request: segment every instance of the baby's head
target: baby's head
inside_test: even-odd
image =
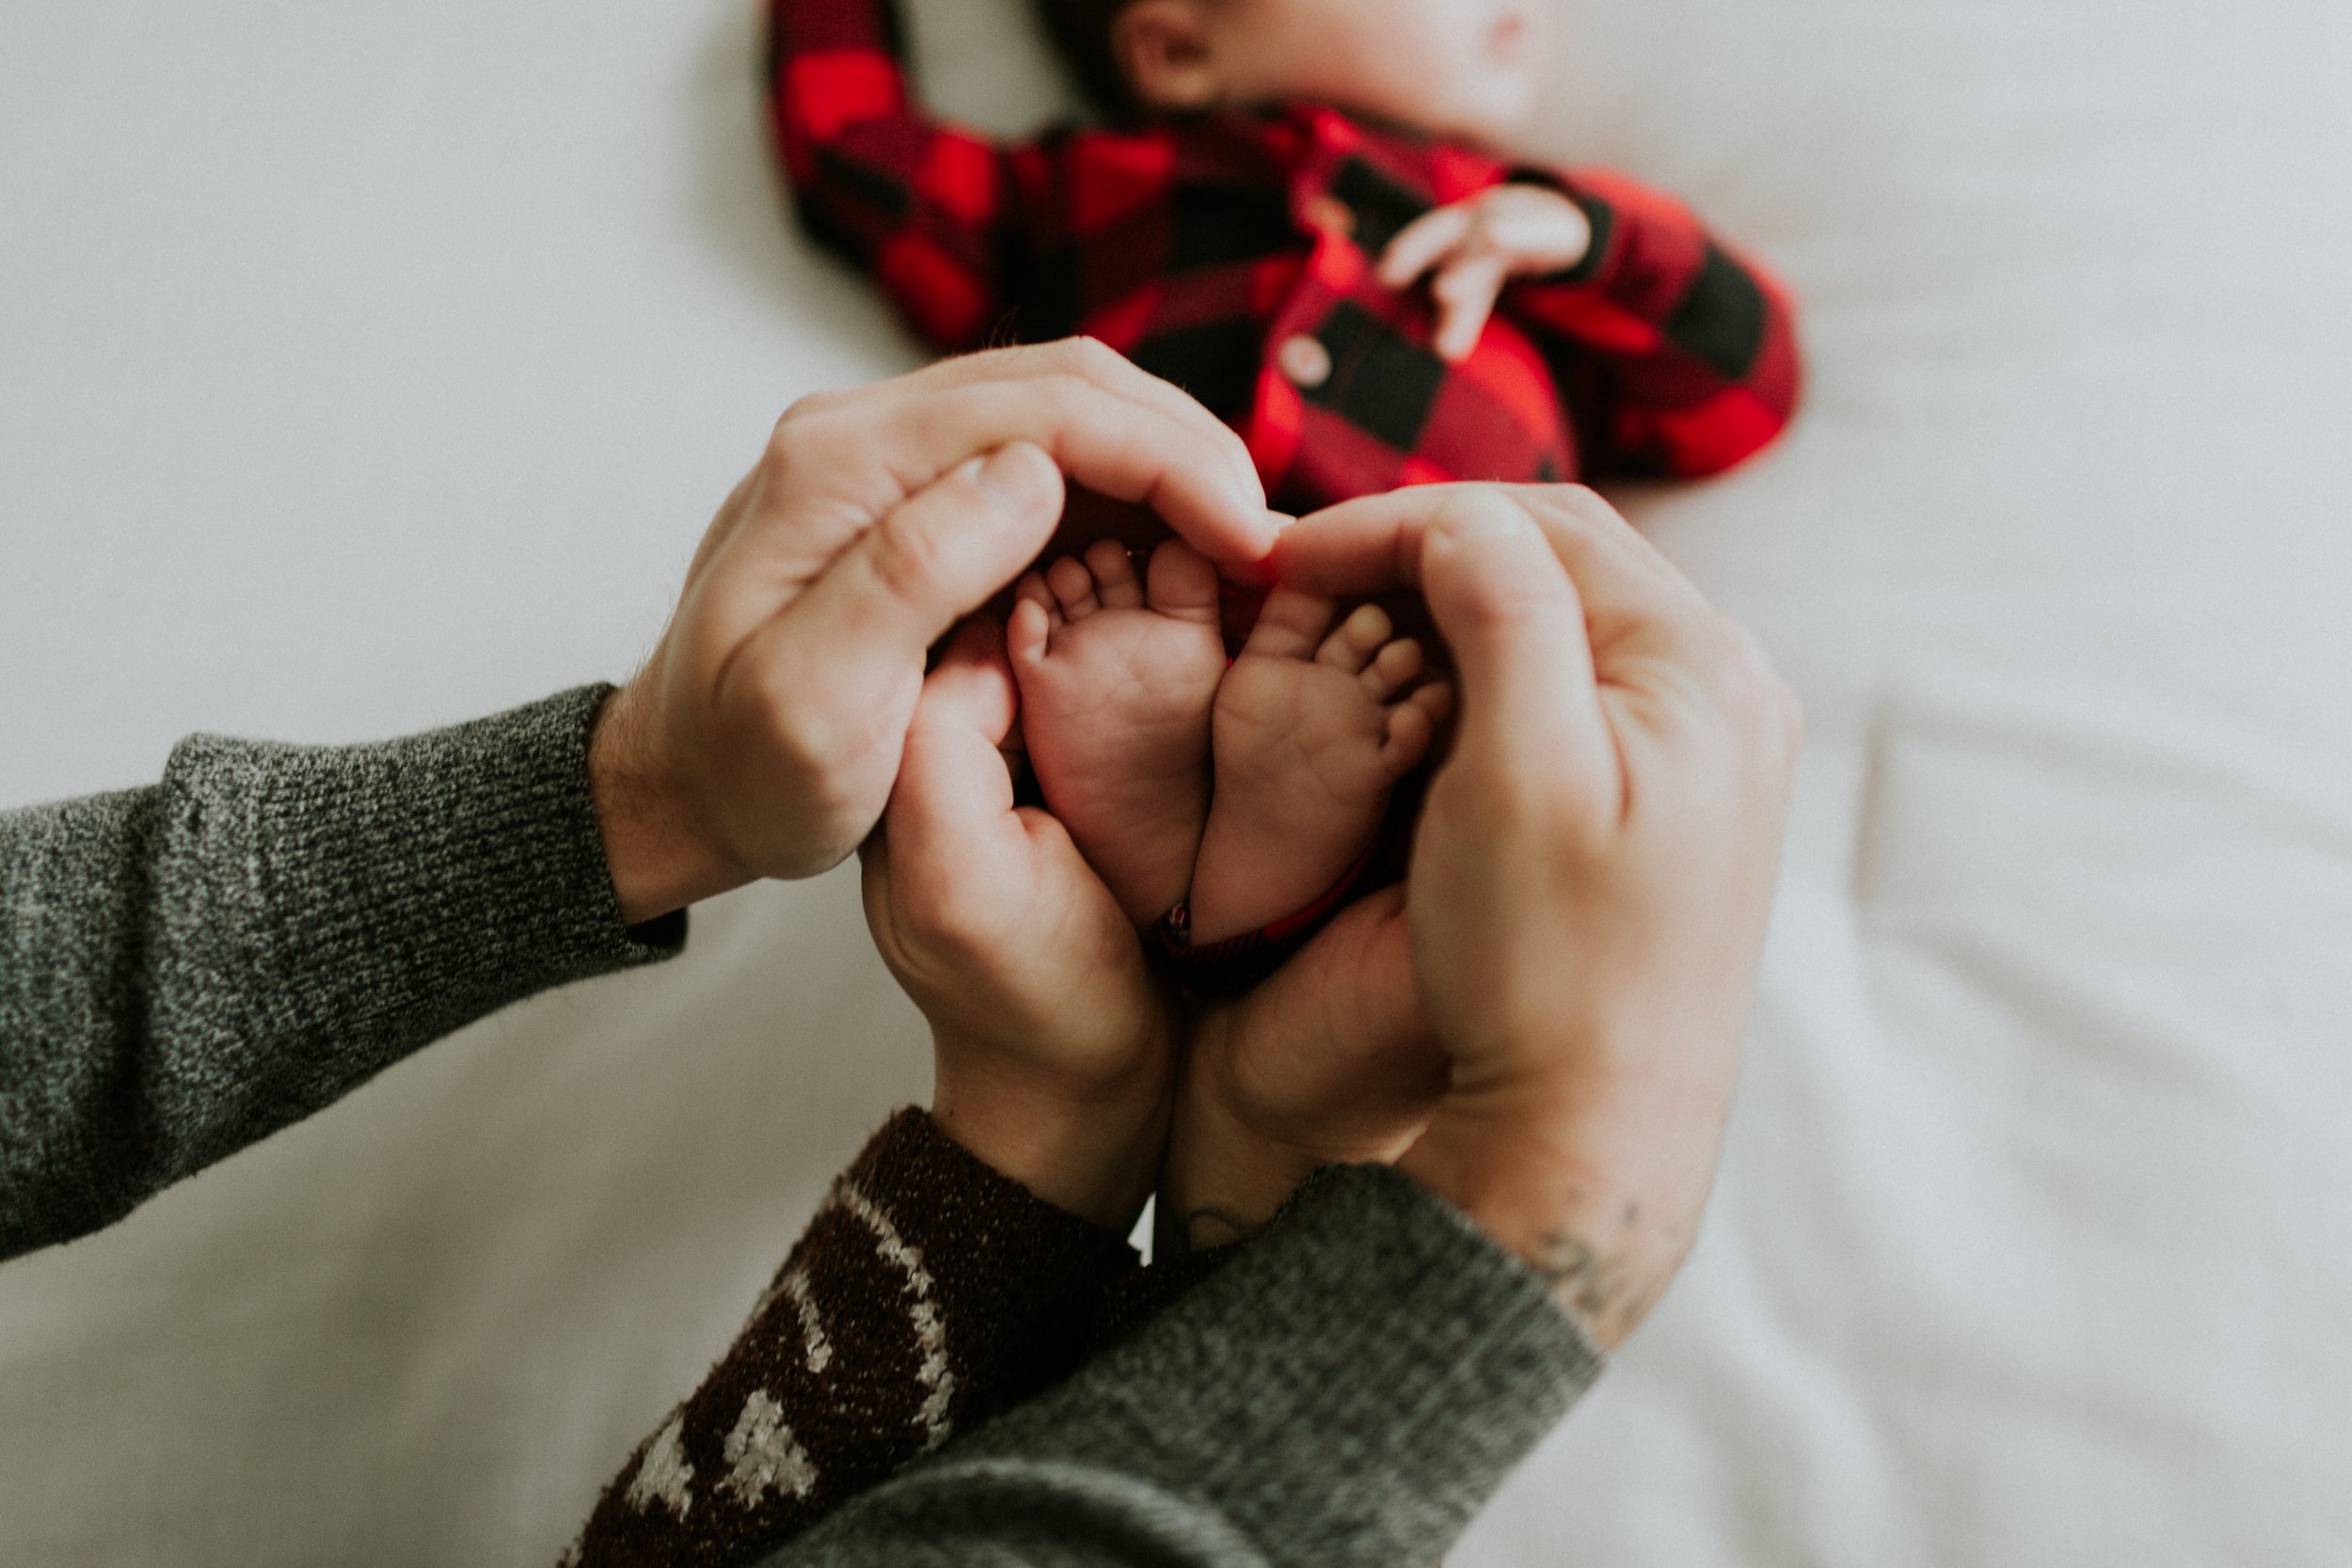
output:
[[[1317,101],[1442,137],[1493,144],[1514,139],[1535,107],[1549,41],[1549,0],[1041,0],[1053,33],[1091,92],[1108,103],[1151,113],[1254,106],[1295,99]]]

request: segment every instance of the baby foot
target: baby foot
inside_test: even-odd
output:
[[[1217,693],[1214,720],[1215,793],[1190,899],[1192,939],[1203,944],[1256,929],[1298,911],[1330,889],[1371,841],[1395,783],[1422,759],[1452,705],[1451,687],[1435,682],[1414,686],[1424,666],[1422,647],[1410,639],[1393,640],[1393,623],[1377,606],[1363,605],[1332,632],[1333,601],[1277,588],[1267,600],[1255,628]]]
[[[1022,724],[1028,754],[1048,806],[1134,921],[1150,926],[1185,896],[1208,809],[1212,703],[1228,666],[1219,626],[1219,586],[1216,569],[1181,542],[1164,543],[1151,559],[1147,588],[1122,545],[1108,539],[1021,580],[1007,643],[1023,699]]]

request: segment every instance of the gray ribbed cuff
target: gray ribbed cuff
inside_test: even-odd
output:
[[[252,1111],[187,1150],[192,1169],[321,1107],[398,1059],[499,1008],[552,987],[671,957],[684,942],[683,915],[633,931],[624,926],[610,879],[586,773],[589,733],[611,687],[586,687],[486,720],[389,742],[343,748],[299,748],[197,736],[175,751],[162,793],[167,840],[191,846],[168,863],[194,883],[160,904],[165,921],[192,927],[168,932],[164,946],[240,985],[233,997],[208,986],[163,989],[166,1006],[183,1001],[192,1016],[155,1018],[152,1032],[164,1041],[207,1042],[202,1073],[240,1086]]]
[[[1327,1170],[1223,1270],[1065,1388],[979,1433],[969,1453],[1112,1469],[1180,1497],[1278,1563],[1327,1568],[1436,1562],[1508,1474],[1599,1374],[1600,1359],[1532,1273],[1427,1188],[1386,1167],[1361,1166]]]

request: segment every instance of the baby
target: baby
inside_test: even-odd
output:
[[[1089,333],[1190,392],[1244,436],[1276,508],[1295,514],[1406,484],[1462,479],[1541,483],[1718,473],[1769,444],[1791,416],[1800,376],[1786,294],[1673,201],[1610,172],[1534,167],[1502,153],[1537,107],[1548,54],[1548,0],[1042,0],[1046,22],[1112,122],[1009,144],[930,119],[910,98],[890,0],[772,0],[773,129],[806,222],[875,277],[921,333],[944,350]],[[1190,894],[1189,938],[1205,944],[1313,914],[1363,853],[1391,785],[1425,753],[1447,698],[1382,616],[1277,594],[1226,675],[1216,575],[1188,551],[1167,546],[1142,573],[1108,545],[1059,561],[1023,587],[1009,638],[1025,701],[1024,727],[1046,797],[1139,920],[1156,920]]]

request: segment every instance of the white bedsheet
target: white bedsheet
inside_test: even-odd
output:
[[[1814,736],[1750,1063],[1717,1206],[1692,1265],[1654,1323],[1455,1554],[1457,1564],[2339,1564],[2352,1560],[2352,10],[2338,0],[1571,1],[1553,148],[1672,186],[1783,270],[1804,298],[1813,389],[1794,438],[1731,482],[1633,500],[1651,532],[1765,639],[1809,699]],[[781,215],[755,123],[754,28],[744,0],[427,0],[365,9],[271,0],[0,2],[0,805],[143,781],[193,728],[324,741],[399,733],[626,671],[655,633],[701,524],[791,396],[915,362],[863,285],[815,256]],[[868,954],[841,877],[715,906],[679,965],[542,1000],[428,1053],[328,1113],[167,1196],[114,1232],[0,1270],[0,1564],[548,1563],[629,1448],[726,1341],[831,1172],[926,1075],[918,1024]],[[917,14],[938,93],[967,112],[1015,123],[1054,93],[1007,0],[930,0]]]

